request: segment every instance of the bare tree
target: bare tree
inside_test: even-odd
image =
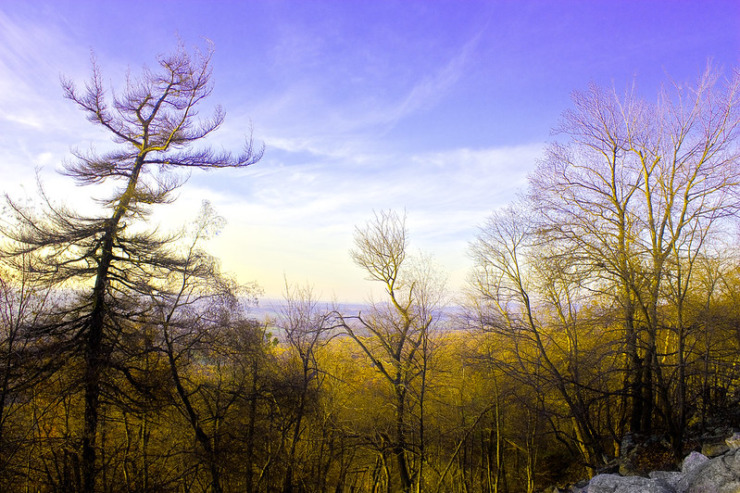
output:
[[[173,54],[158,57],[158,71],[145,69],[138,78],[129,77],[122,91],[109,97],[104,87],[101,71],[93,61],[93,75],[81,92],[68,79],[62,82],[65,96],[82,109],[90,122],[107,131],[118,148],[102,154],[74,151],[75,161],[65,164],[65,173],[81,185],[118,184],[111,196],[100,200],[105,209],[99,216],[87,217],[46,201],[47,208],[40,216],[9,200],[17,226],[3,230],[13,243],[6,251],[6,255],[36,254],[40,260],[36,266],[50,282],[71,284],[91,281],[89,292],[81,295],[76,306],[68,309],[64,325],[53,330],[66,332],[69,339],[75,341],[76,353],[84,362],[83,381],[85,412],[82,446],[83,490],[90,493],[96,489],[96,454],[100,401],[107,373],[114,370],[113,359],[123,328],[133,326],[146,317],[149,305],[141,302],[160,292],[161,283],[171,271],[182,268],[183,260],[169,250],[174,238],[146,230],[141,224],[148,216],[152,206],[171,201],[173,191],[185,181],[178,169],[240,168],[257,163],[263,151],[253,148],[250,137],[242,154],[235,155],[206,148],[194,149],[194,145],[220,127],[224,120],[224,112],[218,106],[210,119],[198,119],[197,108],[212,92],[211,65],[212,49],[191,55],[181,46]]]
[[[283,493],[293,492],[293,480],[298,444],[304,434],[305,421],[307,420],[312,402],[316,400],[320,385],[323,380],[317,359],[317,353],[326,342],[328,333],[333,328],[334,310],[328,306],[322,306],[316,299],[310,286],[291,286],[286,282],[285,299],[286,303],[278,323],[291,350],[297,358],[300,368],[300,378],[297,390],[297,404],[288,454],[288,462],[283,484]]]
[[[624,392],[631,406],[630,428],[637,433],[651,430],[658,404],[662,415],[672,415],[664,393],[655,390],[667,384],[660,361],[657,344],[663,327],[660,312],[666,278],[679,247],[684,250],[683,257],[695,255],[705,245],[700,239],[711,229],[721,228],[723,220],[737,213],[740,172],[737,164],[740,154],[737,138],[740,130],[740,75],[734,72],[727,81],[709,67],[695,86],[674,85],[661,91],[656,103],[651,104],[639,98],[633,90],[620,97],[615,91],[594,87],[573,96],[574,108],[565,113],[560,131],[570,140],[564,144],[553,144],[531,180],[532,197],[543,216],[541,230],[548,239],[592,270],[589,287],[611,297],[621,312],[626,360],[627,377]]]
[[[499,360],[536,392],[543,396],[548,387],[554,387],[573,418],[570,439],[577,447],[589,472],[603,464],[605,458],[600,435],[589,411],[585,391],[588,381],[583,361],[585,357],[583,347],[587,326],[581,320],[581,308],[586,300],[578,289],[571,266],[557,264],[564,258],[545,251],[537,242],[536,224],[530,220],[531,215],[524,205],[510,207],[491,216],[471,249],[476,266],[472,280],[475,308],[481,329],[500,334],[512,354],[502,348]]]
[[[48,323],[47,315],[53,305],[53,295],[48,285],[38,282],[31,270],[33,260],[29,254],[14,259],[10,264],[0,265],[0,477],[0,481],[10,483],[12,476],[19,475],[17,469],[23,467],[16,459],[22,449],[24,435],[30,434],[29,427],[37,426],[33,421],[23,419],[25,409],[30,406],[32,400],[28,397],[35,385],[42,381],[60,365],[60,358],[48,352],[49,344],[37,338],[35,333],[28,329],[44,321]],[[24,426],[19,426],[22,421],[31,421]]]
[[[395,436],[390,440],[391,451],[397,465],[401,491],[410,492],[415,485],[419,489],[422,479],[424,456],[424,424],[423,405],[429,349],[429,331],[438,317],[437,311],[441,300],[441,288],[436,278],[423,267],[415,272],[408,256],[407,236],[405,218],[392,211],[379,212],[363,229],[357,228],[355,234],[355,249],[350,252],[355,263],[366,271],[369,279],[382,284],[389,298],[388,303],[374,303],[368,313],[350,317],[340,317],[344,330],[359,346],[392,389],[394,397]],[[415,404],[420,406],[416,427],[420,441],[414,449],[408,435],[410,398],[416,386]]]
[[[212,235],[219,227],[222,219],[216,216],[208,203],[204,203],[201,213],[192,226],[190,234],[191,241],[181,256],[183,263],[181,268],[171,270],[167,284],[159,284],[164,292],[150,295],[154,309],[149,321],[161,335],[162,351],[166,356],[170,377],[174,387],[174,396],[177,407],[190,425],[210,475],[211,490],[216,493],[223,491],[222,486],[218,426],[237,399],[241,390],[222,392],[222,387],[233,383],[220,372],[220,339],[229,327],[241,325],[237,285],[220,274],[216,260],[201,249],[201,243]],[[208,361],[217,367],[215,372],[206,370],[198,365],[198,361]]]

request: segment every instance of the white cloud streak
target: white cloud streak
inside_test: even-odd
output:
[[[272,297],[280,294],[284,274],[300,282],[313,281],[324,294],[334,294],[342,300],[357,301],[367,287],[362,282],[362,273],[353,267],[347,254],[355,226],[363,224],[375,210],[391,208],[406,211],[413,244],[438,258],[440,264],[450,273],[452,284],[461,284],[467,272],[467,244],[491,211],[511,201],[526,184],[526,177],[541,154],[542,145],[537,144],[509,148],[487,149],[466,149],[369,159],[371,165],[362,173],[339,169],[334,164],[288,167],[266,161],[242,173],[228,192],[221,188],[211,188],[197,176],[186,191],[182,203],[197,204],[195,197],[208,197],[219,211],[229,219],[229,227],[213,245],[226,266],[244,279],[257,279]],[[192,212],[182,211],[183,219]]]

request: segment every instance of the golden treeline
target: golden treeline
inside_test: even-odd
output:
[[[65,94],[93,122],[111,135],[118,148],[102,155],[77,152],[64,171],[83,185],[108,184],[99,217],[82,216],[43,197],[38,207],[9,200],[1,227],[0,283],[0,487],[1,491],[86,492],[529,492],[587,477],[619,457],[623,441],[653,441],[666,457],[678,460],[704,436],[739,428],[740,264],[736,253],[737,215],[740,204],[739,78],[709,68],[695,85],[667,84],[653,104],[633,90],[622,94],[595,86],[574,95],[572,108],[564,113],[557,142],[549,146],[520,201],[494,212],[469,244],[474,266],[465,290],[452,294],[428,257],[411,254],[404,214],[384,209],[356,228],[351,258],[384,294],[357,311],[317,301],[310,287],[288,285],[279,314],[263,320],[252,315],[254,287],[242,286],[220,272],[218,263],[201,246],[223,223],[208,204],[183,233],[170,236],[146,228],[152,207],[172,200],[171,193],[184,183],[182,168],[239,168],[257,163],[263,155],[249,137],[241,155],[190,148],[220,126],[225,114],[218,108],[210,119],[198,120],[195,107],[211,93],[211,51],[191,54],[181,49],[158,59],[158,69],[128,80],[124,91],[108,96],[98,66],[82,92],[65,80]]]

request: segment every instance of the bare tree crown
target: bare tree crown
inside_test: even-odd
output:
[[[93,75],[81,91],[68,79],[62,80],[65,97],[77,104],[87,115],[88,120],[110,132],[115,143],[122,144],[122,148],[100,155],[75,151],[76,162],[65,165],[65,173],[84,184],[99,183],[110,178],[128,180],[150,166],[159,166],[160,170],[176,168],[199,168],[203,169],[248,166],[257,162],[262,157],[263,149],[254,147],[250,129],[243,151],[237,155],[227,152],[217,152],[210,148],[191,149],[190,146],[206,137],[222,125],[226,114],[218,105],[209,119],[198,118],[197,106],[212,93],[213,85],[211,81],[213,48],[191,55],[181,46],[173,54],[159,56],[157,73],[145,68],[139,77],[128,76],[122,94],[109,96],[104,88],[102,74],[98,64],[93,60]],[[151,189],[149,199],[155,201],[163,200],[169,191],[179,185],[178,180],[160,180],[155,188]]]

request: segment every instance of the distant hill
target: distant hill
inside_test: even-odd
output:
[[[286,307],[286,301],[283,299],[260,299],[257,305],[249,308],[250,315],[257,320],[262,321],[267,318],[274,319],[280,316]],[[370,303],[343,303],[319,302],[320,307],[325,307],[330,310],[334,309],[345,315],[355,315],[361,312],[367,312],[370,307]],[[443,318],[448,319],[461,314],[462,307],[455,305],[442,308]]]
[[[282,299],[260,299],[257,305],[250,307],[249,312],[255,319],[260,320],[267,318],[276,318],[282,313],[286,306],[286,301]],[[369,304],[361,303],[343,303],[319,302],[319,307],[326,307],[331,310],[334,309],[344,314],[355,314],[361,311],[365,311],[369,308]]]

